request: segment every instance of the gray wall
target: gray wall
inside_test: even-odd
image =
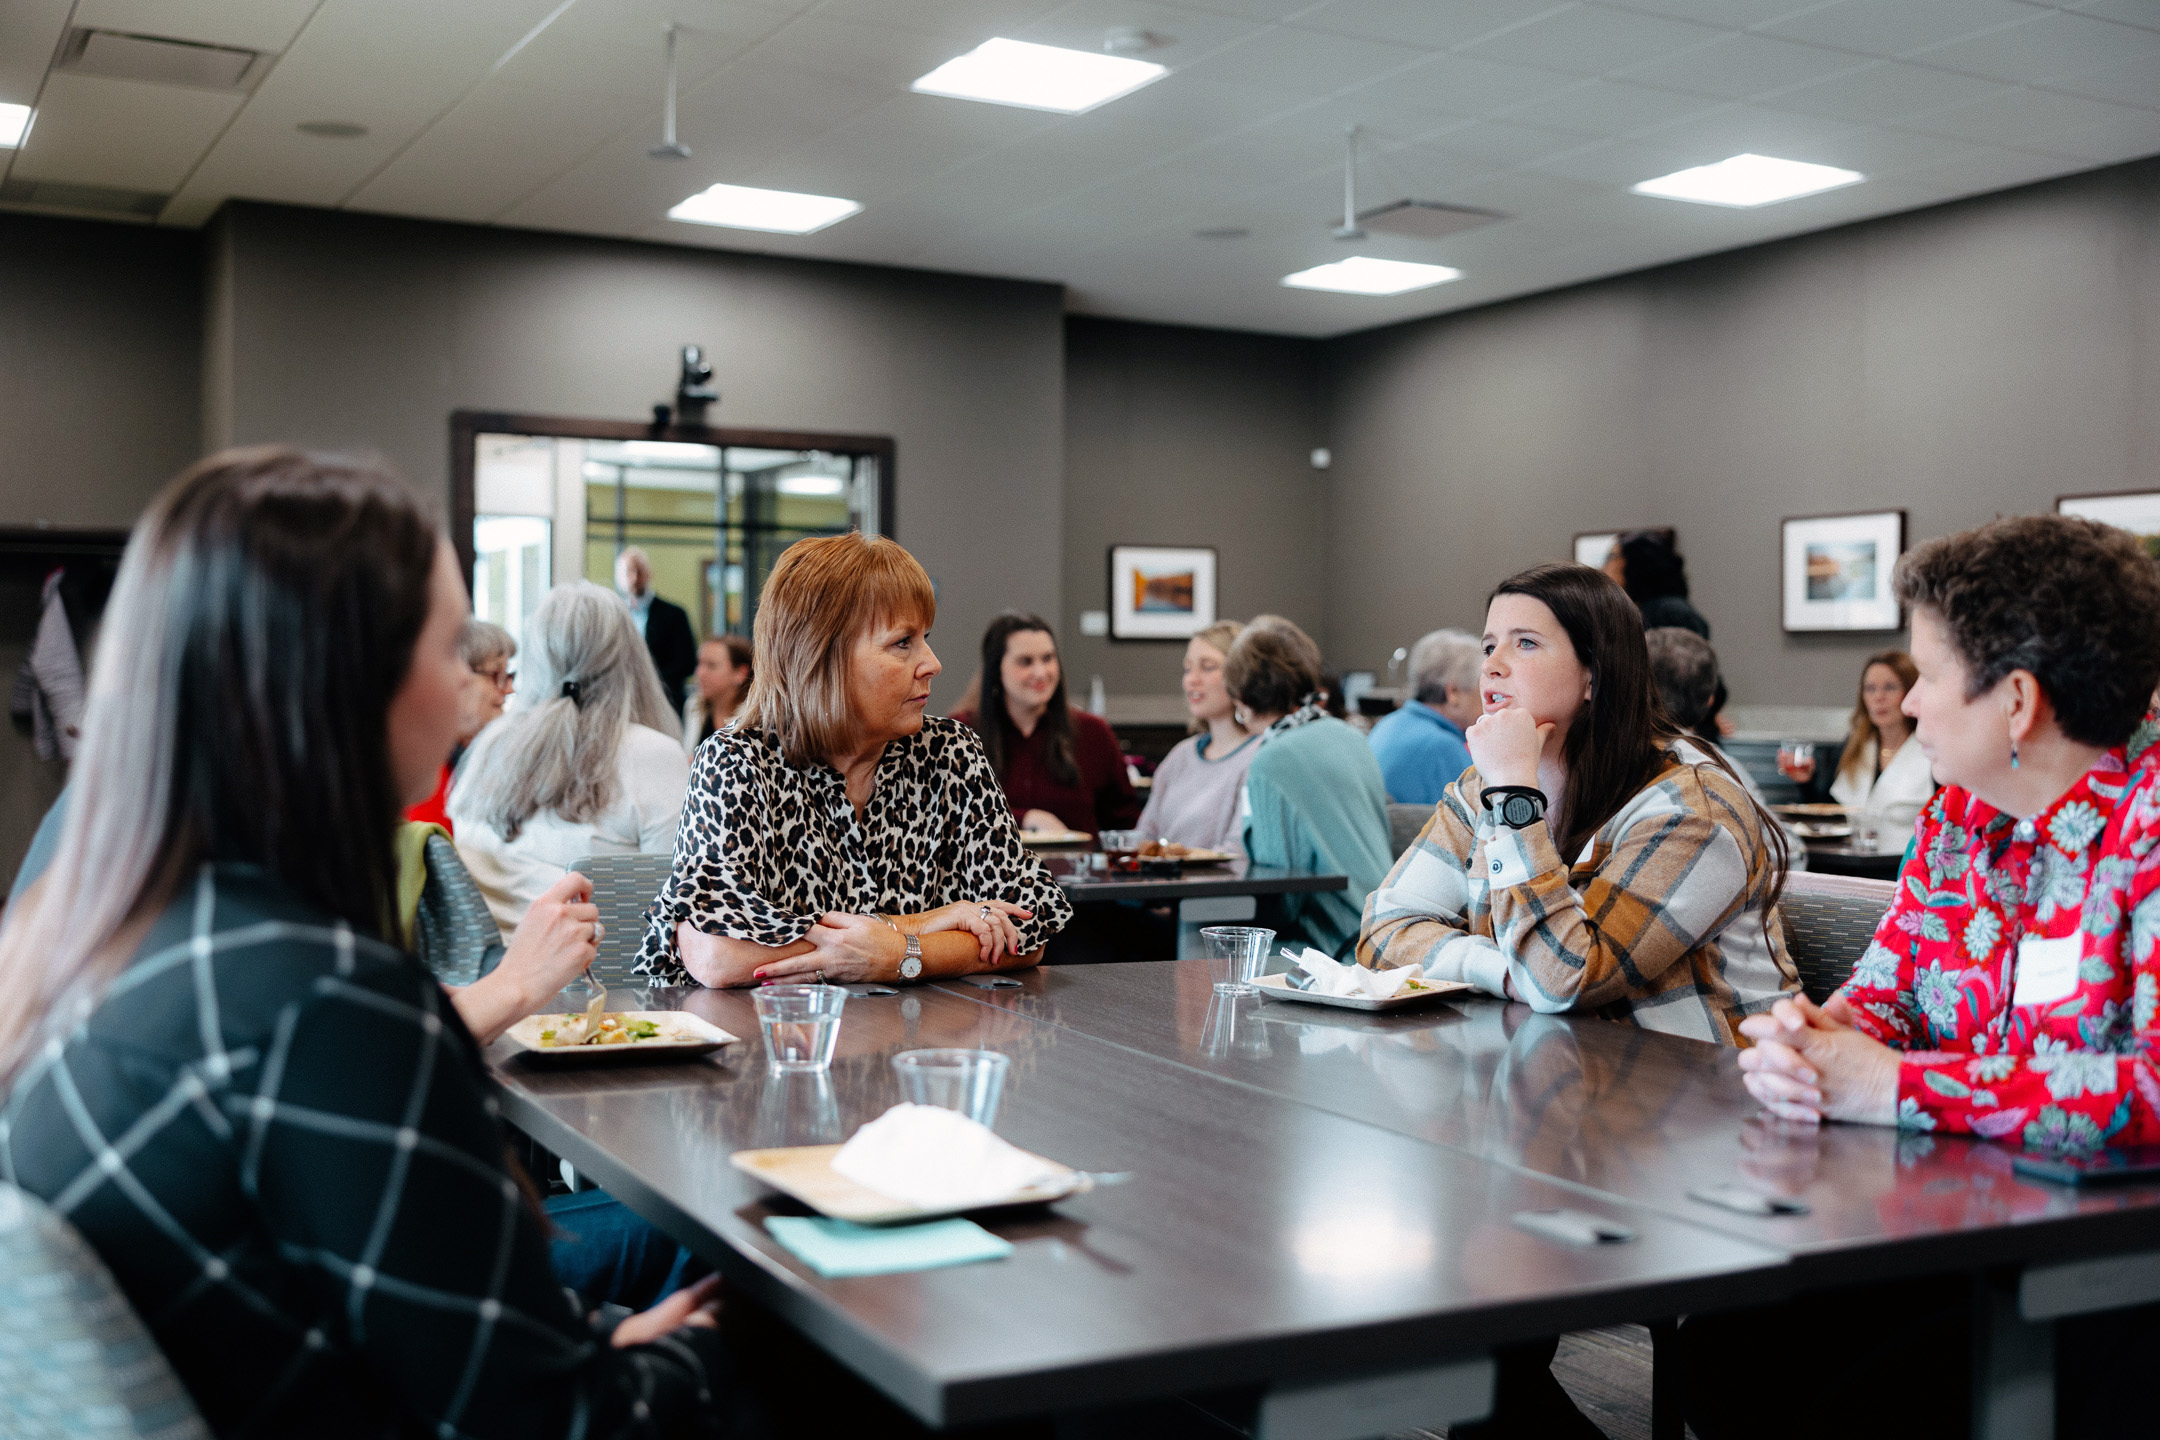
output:
[[[1329,343],[1329,441],[1336,455],[1328,553],[1329,653],[1344,664],[1371,666],[1430,623],[1477,624],[1490,584],[1519,567],[1568,556],[1573,532],[1652,524],[1677,526],[1698,606],[1710,620],[1736,703],[1840,703],[1854,690],[1860,658],[1890,637],[1785,636],[1778,611],[1779,520],[1786,515],[1905,507],[1912,541],[1954,531],[2002,514],[2049,511],[2057,494],[2160,486],[2160,161],[2147,161]]]
[[[1079,634],[1079,612],[1107,608],[1107,550],[1114,544],[1212,545],[1218,549],[1218,612],[1242,620],[1262,611],[1286,614],[1319,636],[1324,632],[1327,480],[1308,463],[1321,434],[1318,348],[1311,341],[1070,317],[1066,325],[1064,607],[1054,615],[1073,695],[1084,700],[1091,675],[1101,674],[1111,695],[1175,693],[1184,646],[1178,642],[1115,642]]]
[[[0,213],[0,525],[129,526],[161,483],[196,456],[199,438],[200,244],[197,235],[151,229]],[[0,877],[10,878],[39,818],[65,780],[61,764],[37,761],[28,738],[0,724]],[[32,560],[0,560],[0,686],[13,682],[35,633],[43,564]]]
[[[246,204],[231,206],[213,233],[208,402],[207,432],[243,443],[269,439],[379,449],[431,494],[447,492],[449,413],[462,407],[637,420],[674,391],[679,345],[698,341],[712,355],[723,400],[711,417],[722,425],[890,434],[897,440],[898,533],[940,585],[937,646],[948,667],[932,704],[952,703],[972,668],[967,658],[989,617],[1006,604],[1053,611],[1061,596],[1062,291],[1060,287]]]

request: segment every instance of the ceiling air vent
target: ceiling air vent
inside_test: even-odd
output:
[[[58,68],[73,73],[140,82],[227,91],[245,90],[268,64],[270,56],[251,50],[79,27],[69,34],[60,54]]]
[[[50,181],[10,178],[0,184],[0,204],[112,218],[155,219],[165,207],[169,196],[136,191]]]
[[[1507,218],[1495,212],[1411,199],[1405,199],[1358,213],[1359,225],[1369,231],[1421,239],[1438,239]]]

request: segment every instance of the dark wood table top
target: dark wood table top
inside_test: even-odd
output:
[[[1196,897],[1328,892],[1343,889],[1350,883],[1346,875],[1309,872],[1293,868],[1257,864],[1242,858],[1227,862],[1185,866],[1181,879],[1155,878],[1138,875],[1113,875],[1089,868],[1090,853],[1038,855],[1074,904],[1119,900],[1164,902]]]
[[[711,1059],[671,1064],[564,1067],[491,1053],[509,1119],[692,1248],[927,1423],[953,1424],[1221,1387],[1431,1363],[1509,1340],[1783,1293],[1783,1258],[1769,1248],[1246,1086],[1226,1083],[1044,1019],[926,986],[896,996],[849,999],[830,1078],[769,1076],[747,993],[657,990],[646,1008],[681,1005],[746,1039]],[[1014,1144],[1087,1170],[1132,1170],[1135,1179],[1039,1209],[985,1218],[1018,1252],[994,1263],[877,1277],[822,1280],[773,1242],[759,1222],[798,1209],[727,1163],[735,1148],[836,1142],[899,1099],[888,1061],[895,1051],[932,1044],[994,1047],[1014,1060],[997,1127]],[[1515,1213],[1554,1207],[1587,1211],[1631,1226],[1635,1241],[1577,1249],[1512,1226]]]
[[[1807,842],[1807,851],[1810,871],[1824,874],[1892,881],[1896,879],[1903,857],[1903,847],[1891,851],[1857,850],[1847,840]]]
[[[1813,1127],[1764,1118],[1741,1084],[1735,1051],[1590,1017],[1538,1015],[1527,1006],[1478,997],[1388,1013],[1363,1013],[1262,998],[1228,1000],[1213,995],[1206,961],[1015,971],[1024,990],[955,990],[980,1004],[1063,1026],[1251,1089],[1598,1193],[1791,1253],[1796,1287],[2151,1247],[2160,1225],[2160,1184],[2078,1190],[2012,1174],[2012,1148],[1972,1139],[1849,1125]],[[1805,1202],[1808,1215],[1757,1219],[1692,1200],[1688,1191],[1731,1182]]]

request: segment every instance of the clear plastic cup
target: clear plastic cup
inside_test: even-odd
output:
[[[1140,851],[1150,838],[1143,832],[1132,830],[1107,830],[1099,833],[1097,838],[1107,869],[1113,872],[1133,872],[1139,869]]]
[[[822,1071],[828,1069],[836,1049],[846,991],[840,987],[823,985],[778,985],[759,988],[753,994],[771,1070],[780,1071]]]
[[[1275,938],[1272,929],[1249,927],[1206,927],[1201,930],[1212,964],[1214,994],[1236,996],[1258,994],[1252,982],[1260,972]]]
[[[904,1101],[953,1110],[991,1128],[994,1124],[1010,1061],[1007,1055],[986,1049],[938,1048],[904,1051],[894,1056],[891,1064],[899,1080]]]

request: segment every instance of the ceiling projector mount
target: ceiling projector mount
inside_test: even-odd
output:
[[[677,140],[677,101],[678,79],[677,44],[680,24],[671,22],[665,30],[665,75],[663,132],[662,143],[647,152],[651,158],[673,160],[690,158],[692,151]]]

